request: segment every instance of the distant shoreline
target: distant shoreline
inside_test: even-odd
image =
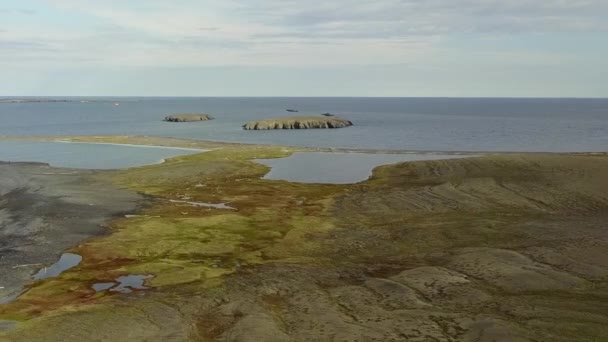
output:
[[[27,157],[12,157],[1,153],[0,164],[3,162],[8,164],[15,163],[29,163],[42,164],[57,168],[96,170],[122,170],[151,165],[163,164],[169,159],[185,155],[205,153],[212,149],[192,148],[173,146],[150,145],[123,143],[101,142],[72,141],[66,140],[48,140],[46,141],[38,139],[20,140],[2,140],[0,137],[0,142],[3,141],[8,144],[13,143],[17,143],[17,148],[22,144],[40,144],[40,146],[35,146],[35,149],[43,149],[47,146],[55,145],[56,149],[58,144],[76,146],[78,153],[86,153],[86,151],[95,151],[93,146],[105,146],[109,148],[127,148],[131,149],[128,156],[124,156],[118,159],[123,161],[112,164],[112,158],[108,159],[100,156],[96,162],[75,163],[61,158],[57,159],[55,149],[51,149],[50,156],[42,157],[35,154],[31,155],[26,154]],[[105,160],[114,166],[109,166],[104,162],[99,163],[99,160]],[[138,151],[142,149],[150,151],[150,156],[147,151]],[[63,147],[57,147],[62,151]],[[139,157],[139,155],[144,155],[144,157]]]
[[[30,103],[109,103],[132,102],[136,102],[140,100],[128,100],[122,99],[118,100],[106,99],[92,99],[84,97],[81,99],[76,100],[74,99],[66,99],[62,98],[52,99],[40,99],[42,98],[28,99],[19,98],[11,99],[0,99],[0,104],[7,104]]]
[[[188,96],[157,96],[135,95],[127,95],[89,96],[85,95],[79,96],[42,96],[0,96],[0,104],[3,100],[22,99],[26,100],[35,99],[47,99],[51,100],[66,99],[104,99],[103,101],[110,99],[194,99],[217,98],[253,98],[270,99],[274,98],[291,99],[314,99],[318,98],[349,99],[353,98],[370,99],[514,99],[537,100],[608,100],[608,97],[596,96],[525,96],[325,96],[321,95],[317,96],[272,96],[268,95],[264,96],[243,96],[235,95],[213,96],[198,96],[194,95]]]
[[[174,148],[195,151],[201,151],[226,147],[254,146],[262,148],[272,147],[289,149],[293,151],[312,152],[360,153],[375,154],[379,153],[386,154],[436,154],[459,155],[470,155],[489,154],[500,155],[523,154],[580,155],[607,155],[608,151],[579,151],[561,152],[539,151],[474,151],[426,150],[380,149],[347,148],[335,147],[308,147],[274,144],[245,143],[224,141],[187,139],[168,137],[140,135],[127,136],[123,135],[92,135],[90,136],[0,136],[0,141],[40,141],[74,143],[100,144],[141,147]]]
[[[180,150],[198,152],[208,152],[208,149],[195,148],[177,147],[162,145],[146,145],[142,144],[120,143],[93,142],[80,141],[62,140],[54,140],[49,142],[61,143],[80,144],[102,145],[121,146],[125,146],[141,148],[156,148],[165,149]]]

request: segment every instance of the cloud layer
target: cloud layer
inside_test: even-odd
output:
[[[36,93],[53,88],[59,78],[74,83],[65,92],[83,89],[95,94],[95,88],[107,92],[120,88],[124,74],[129,76],[129,84],[143,92],[152,82],[138,80],[159,78],[172,86],[157,85],[154,94],[196,94],[194,87],[200,79],[217,84],[224,84],[228,95],[236,82],[243,85],[266,84],[254,87],[271,95],[286,91],[284,79],[306,79],[306,90],[294,83],[289,93],[315,95],[313,87],[322,87],[323,94],[352,94],[397,95],[491,93],[493,89],[506,89],[501,92],[521,95],[521,91],[544,95],[553,93],[568,94],[608,94],[605,84],[608,49],[604,40],[608,32],[608,0],[256,0],[21,0],[0,7],[0,79],[16,79],[15,86]],[[224,90],[211,87],[205,93],[220,94]],[[0,90],[19,93],[11,84]],[[183,89],[174,87],[179,83],[189,83]]]
[[[549,0],[532,2],[528,0],[333,0],[263,0],[254,2],[242,0],[179,0],[170,2],[155,0],[120,1],[112,0],[47,0],[30,3],[30,7],[0,9],[0,17],[44,17],[43,21],[16,19],[0,26],[0,61],[15,63],[27,63],[38,58],[40,63],[82,62],[108,65],[298,65],[373,64],[408,63],[437,52],[437,44],[457,35],[493,36],[567,33],[608,32],[608,2],[604,0]]]

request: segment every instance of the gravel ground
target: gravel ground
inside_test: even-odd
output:
[[[32,280],[32,276],[41,268],[55,263],[63,252],[87,238],[104,233],[103,222],[110,218],[135,210],[141,196],[129,191],[119,189],[98,179],[98,172],[52,168],[45,164],[22,163],[0,163],[0,301],[7,300],[23,291]]]

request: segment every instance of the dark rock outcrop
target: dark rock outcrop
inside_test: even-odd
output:
[[[165,117],[164,121],[171,122],[187,122],[206,121],[211,120],[214,118],[209,115],[205,114],[174,114],[176,115],[172,115]]]
[[[262,130],[285,129],[313,129],[336,128],[341,128],[351,126],[353,125],[351,121],[336,117],[323,117],[311,116],[307,117],[304,116],[300,117],[286,117],[262,120],[249,122],[242,126],[244,130]]]

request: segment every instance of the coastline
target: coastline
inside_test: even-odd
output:
[[[59,140],[47,140],[50,142],[62,143],[81,144],[100,145],[121,146],[125,146],[143,148],[156,148],[163,149],[180,150],[198,152],[208,152],[208,149],[189,148],[181,147],[174,147],[162,145],[144,145],[140,144],[118,143],[114,143],[92,142],[81,141]]]
[[[25,153],[15,159],[11,159],[11,151],[8,151],[8,156],[3,151],[1,159],[7,162],[37,162],[60,168],[98,170],[116,170],[133,168],[164,163],[168,159],[190,154],[210,152],[210,149],[178,147],[174,146],[150,145],[123,143],[72,141],[68,139],[60,139],[46,140],[25,138],[27,139],[9,140],[0,140],[0,143],[5,142],[16,143],[14,142],[35,143],[40,143],[45,141],[55,144],[66,144],[77,146],[73,151],[76,156],[80,153],[96,153],[86,148],[83,151],[83,146],[89,145],[94,146],[102,146],[123,147],[130,148],[129,153],[123,152],[121,158],[116,158],[116,153],[120,153],[122,150],[105,152],[104,150],[99,151],[99,158],[89,162],[90,166],[85,163],[75,162],[69,158],[63,157],[62,148],[57,152],[57,146],[48,150],[48,154],[42,155],[34,151],[38,149],[45,151],[46,146],[33,146],[33,153]],[[146,149],[151,150],[142,153],[136,149]],[[107,164],[102,161],[108,160]],[[154,159],[156,155],[159,159]],[[185,152],[182,154],[177,152]]]
[[[345,339],[361,337],[389,340],[385,332],[395,329],[407,335],[440,339],[452,336],[441,328],[443,323],[464,334],[514,340],[552,336],[557,341],[570,341],[573,336],[608,336],[595,328],[594,321],[608,322],[597,303],[607,285],[602,278],[608,267],[602,260],[608,249],[608,238],[602,230],[608,211],[607,153],[488,153],[482,157],[411,162],[377,167],[369,180],[355,184],[302,184],[261,179],[270,168],[254,162],[255,158],[283,158],[294,152],[328,152],[316,149],[194,141],[148,137],[107,137],[70,137],[78,141],[156,145],[207,147],[210,151],[139,168],[92,173],[115,187],[149,197],[152,205],[106,222],[110,234],[96,236],[68,250],[84,257],[81,265],[52,280],[38,283],[11,304],[0,306],[0,320],[14,320],[12,329],[0,334],[12,341],[57,340],[90,336],[93,328],[117,338],[127,333],[140,339],[194,336],[199,339],[210,339],[248,332],[264,337],[281,335],[301,340],[322,340],[338,334]],[[145,290],[121,295],[91,288],[129,274],[154,276],[145,280]],[[191,203],[227,203],[239,210],[229,211],[186,204]],[[567,324],[555,328],[554,320],[569,320],[579,331],[574,335]],[[562,296],[569,296],[577,305],[575,312],[567,311]],[[504,305],[509,305],[509,315],[503,312]],[[542,322],[541,327],[523,322]],[[418,336],[420,326],[429,327]],[[584,314],[593,312],[593,321]]]
[[[210,150],[225,147],[238,147],[283,148],[293,151],[356,153],[366,153],[371,154],[375,153],[390,154],[448,154],[463,155],[486,154],[506,155],[521,154],[582,155],[607,155],[608,151],[599,152],[595,151],[567,151],[563,152],[541,151],[498,151],[486,150],[474,151],[468,150],[456,151],[446,150],[384,149],[371,149],[328,147],[308,147],[287,145],[248,143],[208,140],[185,139],[181,138],[143,135],[116,135],[92,136],[25,136],[21,137],[5,136],[0,136],[0,141],[44,141],[74,143],[101,144],[141,147],[176,148],[188,150]]]
[[[137,194],[115,187],[110,183],[99,178],[100,171],[57,168],[41,163],[0,162],[0,170],[2,174],[0,181],[0,199],[4,213],[0,217],[0,233],[4,248],[9,248],[14,251],[0,259],[0,300],[5,304],[28,291],[34,281],[32,277],[41,267],[55,263],[59,255],[73,248],[86,239],[107,233],[104,225],[108,220],[119,217],[125,212],[134,211],[144,198]]]

